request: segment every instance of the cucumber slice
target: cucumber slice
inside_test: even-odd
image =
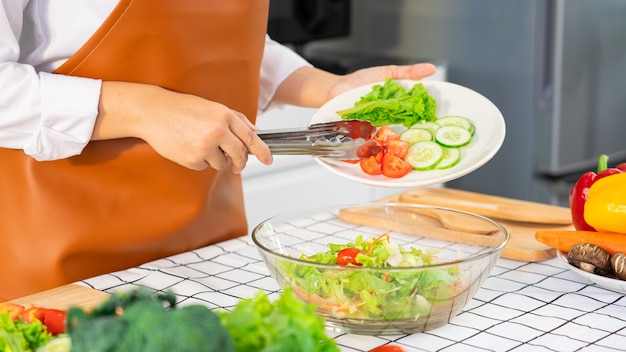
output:
[[[475,131],[475,127],[471,121],[467,118],[462,116],[445,116],[438,119],[437,123],[442,126],[458,126],[468,130],[473,137]]]
[[[405,157],[405,161],[409,162],[413,167],[413,169],[421,171],[434,169],[442,159],[443,155],[443,150],[440,145],[433,141],[421,141],[410,145],[407,156]]]
[[[436,169],[440,169],[439,170],[451,168],[459,163],[461,158],[461,153],[459,148],[447,148],[443,147],[443,156],[441,161],[437,164]]]
[[[437,129],[441,127],[437,122],[429,121],[421,121],[414,124],[410,127],[410,129],[417,128],[429,130],[433,135]]]
[[[444,126],[453,125],[465,128],[465,129],[469,130],[471,123],[467,118],[460,116],[443,116],[445,117],[440,117],[437,121],[438,125]]]
[[[475,132],[475,128],[474,124],[471,124],[469,130],[470,133],[472,137],[474,136]]]
[[[433,135],[428,129],[420,128],[410,128],[401,133],[400,139],[408,142],[411,144],[421,141],[433,141]]]
[[[471,142],[472,136],[470,132],[466,129],[458,126],[449,125],[440,127],[435,133],[435,141],[441,145],[445,147],[452,148],[457,148],[462,147],[467,145]]]

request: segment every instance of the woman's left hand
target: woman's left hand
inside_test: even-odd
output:
[[[387,78],[398,79],[420,80],[434,74],[436,70],[435,66],[429,63],[422,63],[418,64],[401,66],[394,65],[378,66],[361,69],[349,74],[340,77],[337,83],[331,87],[328,92],[328,100],[349,90],[363,85],[379,81],[383,81]]]
[[[312,67],[302,67],[288,76],[278,88],[274,97],[276,101],[287,104],[310,107],[319,107],[336,96],[349,90],[366,84],[383,81],[387,78],[420,80],[437,72],[435,66],[429,63],[419,63],[412,65],[388,65],[365,68],[346,75],[337,75]]]

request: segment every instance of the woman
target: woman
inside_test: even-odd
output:
[[[265,34],[268,0],[182,0],[0,0],[0,85],[0,128],[0,234],[3,246],[0,301],[10,299],[100,274],[115,271],[247,233],[239,174],[251,153],[266,165],[272,162],[271,150],[253,133],[256,111],[272,102],[314,107],[353,87],[389,77],[419,79],[435,72],[431,64],[376,67],[340,77],[314,68],[287,49],[269,40]]]

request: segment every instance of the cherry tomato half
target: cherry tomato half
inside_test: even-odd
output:
[[[66,332],[66,311],[54,309],[44,309],[44,313],[43,322],[49,332],[53,335],[57,335]]]
[[[24,306],[15,303],[9,302],[5,302],[0,304],[0,313],[3,312],[8,312],[9,316],[12,320],[16,320],[23,312],[25,308]]]
[[[21,317],[25,322],[31,322],[36,319],[43,322],[44,313],[44,309],[37,307],[33,306],[28,308],[27,308],[22,312]]]
[[[376,130],[376,127],[372,125],[367,121],[351,120],[343,121],[340,123],[341,127],[340,129],[348,132],[349,137],[354,139],[361,138],[369,139]]]
[[[378,153],[377,153],[375,157],[376,163],[377,161],[380,165],[382,162],[383,157],[385,154],[385,150],[383,149]]]
[[[356,261],[356,256],[362,252],[359,249],[355,248],[345,248],[341,250],[340,250],[337,255],[337,264],[342,265],[346,265],[350,264],[359,266],[363,265]]]
[[[401,159],[404,159],[408,153],[410,142],[398,139],[396,140],[391,140],[387,142],[386,149],[386,153],[392,155],[393,155]]]
[[[42,308],[33,306],[24,310],[21,315],[22,319],[27,322],[31,322],[35,319],[39,320],[47,329],[52,335],[57,335],[66,332],[65,322],[66,318],[66,312],[62,310],[54,309]]]
[[[391,140],[395,140],[399,139],[399,135],[390,127],[386,125],[382,125],[378,130],[374,136],[373,139],[380,142],[384,144]]]
[[[369,157],[360,159],[360,166],[363,171],[367,174],[372,175],[379,175],[382,173],[381,164],[376,160],[376,156],[371,156]]]
[[[356,153],[358,158],[364,158],[368,157],[373,156],[382,151],[382,147],[380,144],[373,140],[368,140],[370,141],[367,141],[361,146],[357,149]]]
[[[390,154],[386,154],[383,158],[382,163],[382,174],[388,177],[395,178],[400,178],[412,171],[412,165],[404,160],[395,156]]]

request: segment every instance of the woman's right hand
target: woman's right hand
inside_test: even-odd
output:
[[[91,140],[98,140],[131,137],[142,138],[162,156],[190,169],[201,170],[210,167],[219,170],[224,169],[230,162],[232,172],[240,173],[246,165],[249,152],[256,156],[261,162],[268,165],[272,163],[272,156],[269,147],[254,133],[255,127],[242,113],[232,110],[226,106],[196,96],[173,92],[159,87],[141,84],[122,82],[103,82],[100,100],[99,113]]]

